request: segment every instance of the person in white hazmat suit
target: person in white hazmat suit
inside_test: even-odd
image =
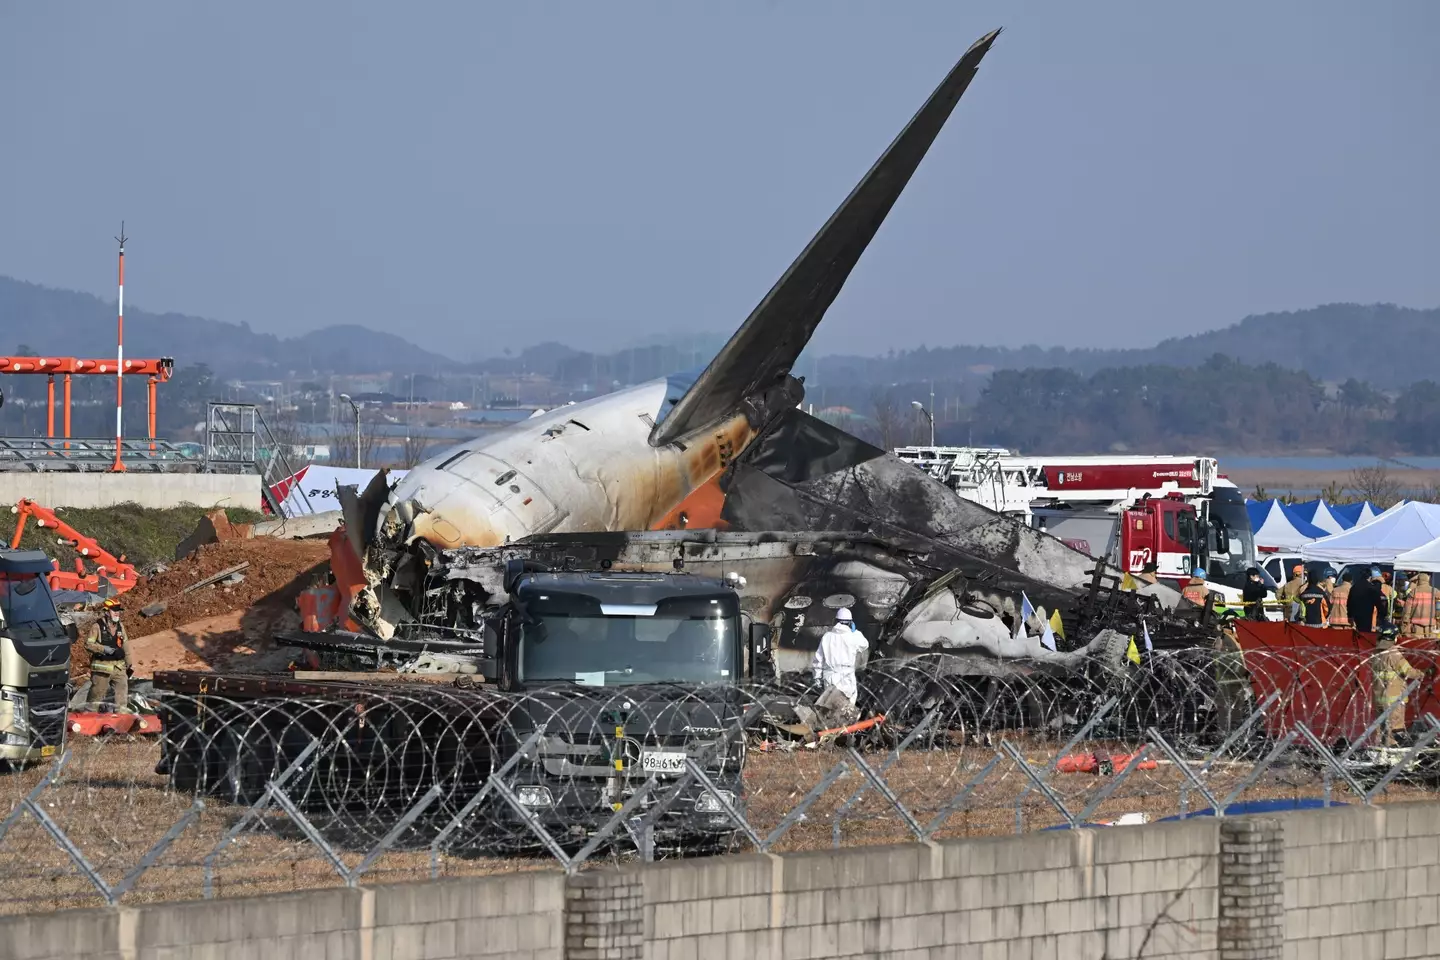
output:
[[[868,641],[855,625],[849,608],[840,608],[836,613],[836,622],[822,637],[811,664],[811,671],[824,689],[814,705],[820,715],[832,721],[832,726],[844,726],[856,722],[859,717],[857,703],[858,689],[856,671],[860,656],[868,650]]]

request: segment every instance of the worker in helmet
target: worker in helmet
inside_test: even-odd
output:
[[[1348,606],[1351,589],[1352,575],[1349,571],[1342,573],[1339,584],[1333,585],[1328,623],[1331,628],[1349,628],[1352,624],[1350,619]]]
[[[84,644],[91,657],[91,685],[89,701],[97,711],[102,710],[106,695],[113,684],[114,696],[114,712],[129,713],[128,678],[130,670],[128,635],[121,620],[122,608],[117,598],[109,598],[103,602],[100,616],[90,627]]]
[[[856,673],[861,655],[868,651],[868,641],[858,629],[848,608],[841,608],[836,611],[834,624],[822,637],[811,664],[811,670],[823,689],[815,705],[821,715],[833,720],[832,726],[844,726],[854,723],[859,717],[857,704],[858,686]]]
[[[1192,572],[1191,576],[1182,590],[1182,596],[1187,600],[1201,607],[1206,605],[1210,591],[1206,582],[1206,570],[1197,566]]]
[[[1218,717],[1221,733],[1229,734],[1253,712],[1253,694],[1238,638],[1237,623],[1241,616],[1240,610],[1227,606],[1219,615],[1219,629],[1217,634],[1215,663]]]
[[[1428,572],[1416,572],[1409,577],[1410,589],[1404,599],[1402,614],[1402,633],[1407,636],[1429,638],[1434,636],[1435,616],[1435,592]]]
[[[1377,717],[1387,709],[1395,705],[1385,724],[1384,747],[1396,747],[1396,732],[1406,730],[1406,704],[1404,694],[1410,680],[1424,675],[1422,671],[1411,665],[1396,646],[1398,627],[1387,625],[1379,630],[1375,651],[1370,660],[1372,676],[1372,700]]]
[[[1305,587],[1304,565],[1297,563],[1291,569],[1291,577],[1279,590],[1277,598],[1282,604],[1283,619],[1294,621],[1301,619],[1304,609],[1298,597]]]

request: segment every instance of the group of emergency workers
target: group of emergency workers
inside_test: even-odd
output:
[[[1348,571],[1338,579],[1335,569],[1313,567],[1308,573],[1302,564],[1292,567],[1291,577],[1277,592],[1286,619],[1311,626],[1353,629],[1360,633],[1383,632],[1392,626],[1401,637],[1436,638],[1435,594],[1428,572],[1387,572],[1376,566],[1370,567],[1366,579],[1355,581]],[[1252,619],[1264,619],[1263,607],[1258,603],[1247,608]],[[1259,570],[1251,567],[1249,580],[1264,590]],[[1247,587],[1246,600],[1252,594]]]
[[[1384,747],[1395,747],[1397,733],[1406,730],[1406,690],[1410,682],[1434,670],[1421,670],[1408,661],[1397,644],[1397,638],[1436,639],[1436,596],[1428,572],[1386,572],[1372,565],[1360,581],[1347,572],[1338,578],[1333,568],[1295,564],[1289,580],[1276,593],[1285,619],[1311,627],[1352,630],[1357,636],[1375,635],[1375,647],[1370,659],[1372,704],[1377,716],[1390,709],[1384,732]],[[1264,621],[1268,591],[1259,568],[1249,568],[1241,599],[1245,618]],[[1218,603],[1222,633],[1220,649],[1239,648],[1234,626],[1241,613]],[[1198,569],[1184,588],[1185,598],[1203,606],[1210,592],[1204,581],[1204,571]]]

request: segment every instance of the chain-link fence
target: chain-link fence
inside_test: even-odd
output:
[[[1366,656],[1296,649],[1273,653],[1151,652],[1123,671],[1080,681],[1029,671],[938,658],[874,665],[864,673],[858,725],[817,735],[796,717],[814,717],[815,690],[799,683],[713,688],[564,686],[520,695],[431,683],[357,685],[326,696],[165,696],[163,737],[74,738],[57,762],[6,775],[0,825],[0,905],[10,913],[110,903],[199,898],[561,866],[571,871],[588,862],[945,839],[1242,812],[1263,803],[1284,806],[1435,799],[1440,779],[1440,724],[1429,701],[1436,665],[1428,655],[1406,651],[1417,671],[1401,698],[1373,690]]]

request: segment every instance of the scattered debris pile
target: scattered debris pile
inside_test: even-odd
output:
[[[324,575],[328,567],[328,546],[322,541],[253,538],[212,543],[200,546],[194,553],[153,576],[145,578],[124,597],[124,622],[131,641],[137,675],[148,675],[153,667],[166,668],[168,656],[148,657],[143,638],[231,615],[234,622],[221,631],[218,623],[207,624],[206,639],[211,646],[262,645],[275,630],[298,623],[294,600],[300,591]],[[72,676],[87,675],[89,657],[80,641],[72,647]],[[243,568],[208,585],[190,590],[195,584],[246,563]],[[189,658],[180,657],[181,662],[192,667],[204,658],[191,651]],[[154,616],[142,616],[141,609],[164,608]],[[82,639],[88,623],[81,626]]]

